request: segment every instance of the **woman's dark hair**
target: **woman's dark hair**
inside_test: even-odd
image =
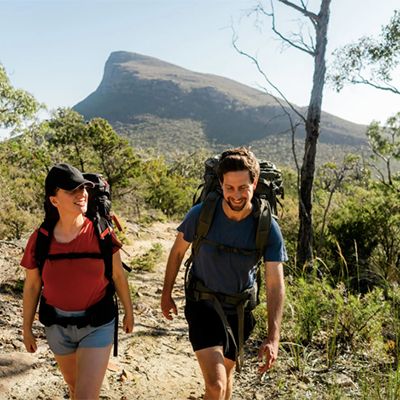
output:
[[[44,205],[45,217],[45,221],[46,223],[55,224],[59,219],[59,213],[57,208],[52,204],[50,200],[50,196],[54,196],[58,190],[58,188],[53,188],[55,189],[48,190],[46,191],[45,196]]]
[[[240,171],[247,170],[249,171],[251,183],[253,183],[260,173],[260,167],[258,162],[254,154],[250,150],[245,147],[240,147],[236,148],[230,149],[221,154],[219,162],[217,168],[217,174],[220,181],[223,182],[223,177],[225,173],[236,171]]]

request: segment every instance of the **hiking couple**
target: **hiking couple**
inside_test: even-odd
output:
[[[258,260],[260,256],[264,259],[268,312],[268,336],[260,346],[259,357],[262,362],[259,368],[261,373],[269,369],[277,358],[284,294],[283,263],[287,258],[282,236],[278,224],[268,213],[267,234],[259,235],[260,213],[265,212],[252,201],[260,171],[258,162],[252,153],[244,147],[223,152],[218,165],[218,173],[223,195],[215,201],[212,219],[203,237],[199,241],[197,226],[202,223],[205,202],[192,208],[178,228],[178,233],[167,262],[161,304],[163,314],[168,320],[178,311],[171,295],[178,271],[190,243],[193,249],[186,281],[186,299],[185,314],[189,327],[189,337],[204,377],[205,385],[205,399],[231,399],[235,363],[240,364],[243,357],[243,344],[250,334],[254,324],[251,310],[255,303],[255,283]],[[124,308],[123,328],[126,333],[132,332],[134,322],[131,299],[119,252],[121,245],[108,227],[99,234],[96,228],[100,221],[87,218],[88,192],[94,184],[69,164],[57,164],[48,173],[45,183],[45,220],[41,227],[32,234],[27,244],[21,264],[26,270],[23,298],[23,338],[26,349],[30,352],[36,351],[37,347],[32,328],[35,312],[40,298],[39,319],[45,326],[47,340],[68,386],[72,399],[94,399],[98,398],[115,336],[118,311],[114,302],[115,290]],[[260,254],[259,236],[266,241]]]

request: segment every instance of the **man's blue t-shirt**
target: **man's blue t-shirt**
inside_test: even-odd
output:
[[[200,246],[198,254],[194,257],[192,271],[194,275],[201,280],[210,289],[214,291],[229,294],[239,293],[253,285],[256,273],[257,259],[256,252],[246,255],[239,253],[228,252],[213,245],[203,241]],[[249,250],[256,250],[255,242],[256,238],[257,219],[252,213],[241,221],[235,221],[228,218],[225,214],[222,207],[222,201],[218,202],[212,224],[205,239],[230,247],[239,248]],[[278,224],[272,217],[272,222],[267,245],[264,255],[264,261],[287,262],[287,255],[282,235]],[[188,213],[178,228],[178,231],[183,233],[184,239],[188,242],[193,242],[202,204],[193,207]]]

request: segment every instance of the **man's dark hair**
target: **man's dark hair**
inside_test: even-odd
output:
[[[260,168],[259,163],[256,158],[254,154],[250,150],[245,147],[239,147],[224,151],[221,155],[218,163],[217,170],[218,179],[223,183],[223,175],[228,172],[248,170],[249,171],[251,183],[253,183],[260,173]]]

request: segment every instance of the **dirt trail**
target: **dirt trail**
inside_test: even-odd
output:
[[[128,233],[133,239],[131,245],[125,247],[130,256],[123,254],[125,262],[148,251],[154,243],[160,243],[163,248],[163,254],[153,272],[130,272],[129,281],[137,294],[135,302],[135,328],[133,333],[128,335],[119,330],[119,357],[111,357],[102,389],[100,398],[116,400],[132,399],[163,400],[194,400],[202,398],[203,382],[199,368],[187,337],[186,323],[183,314],[184,297],[183,286],[183,268],[181,268],[174,294],[180,314],[172,321],[167,321],[162,317],[159,305],[166,259],[175,236],[176,223],[156,223],[147,228],[141,228],[138,235],[132,227]],[[23,270],[19,265],[23,243],[11,244],[0,242],[0,400],[16,399],[21,400],[56,400],[68,398],[67,390],[53,357],[47,346],[41,325],[35,320],[34,327],[38,340],[38,351],[33,354],[26,353],[22,341],[22,305],[21,284],[23,277]],[[266,399],[271,397],[261,396],[254,368],[255,363],[247,363],[246,368],[237,380],[233,399]]]

